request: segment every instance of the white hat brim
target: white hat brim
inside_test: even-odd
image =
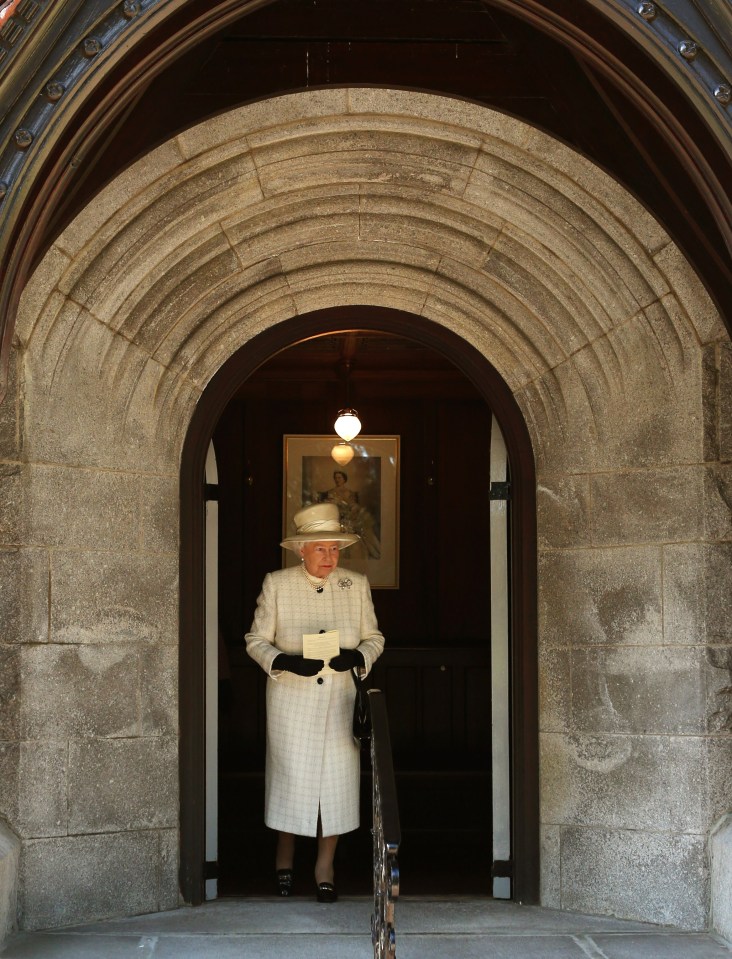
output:
[[[283,548],[292,550],[294,552],[298,552],[300,543],[307,542],[336,542],[340,544],[340,548],[344,549],[359,541],[360,537],[356,534],[338,532],[323,530],[311,533],[304,533],[285,538],[280,544]]]

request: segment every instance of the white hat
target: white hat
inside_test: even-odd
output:
[[[296,529],[296,534],[285,538],[280,545],[295,552],[299,551],[299,544],[303,542],[318,542],[323,541],[338,542],[342,550],[358,541],[360,537],[353,533],[342,532],[338,507],[335,503],[323,503],[306,507],[296,513],[293,519]]]

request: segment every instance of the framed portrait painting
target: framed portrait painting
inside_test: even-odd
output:
[[[399,436],[359,436],[349,444],[355,453],[347,465],[341,466],[331,457],[331,450],[340,441],[333,436],[286,435],[284,439],[283,474],[283,537],[295,534],[294,515],[305,506],[325,502],[332,502],[338,505],[342,529],[359,534],[360,540],[342,553],[338,565],[366,574],[373,588],[398,588],[399,558]],[[298,560],[294,553],[283,549],[285,566],[297,565]]]

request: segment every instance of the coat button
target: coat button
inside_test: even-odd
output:
[[[317,679],[317,683],[320,685],[322,685],[324,681],[322,677],[320,677]]]

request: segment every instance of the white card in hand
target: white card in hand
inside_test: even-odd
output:
[[[303,657],[310,659],[323,659],[325,666],[319,671],[323,673],[331,673],[335,671],[327,665],[332,657],[339,655],[339,632],[337,629],[315,634],[303,634]]]

